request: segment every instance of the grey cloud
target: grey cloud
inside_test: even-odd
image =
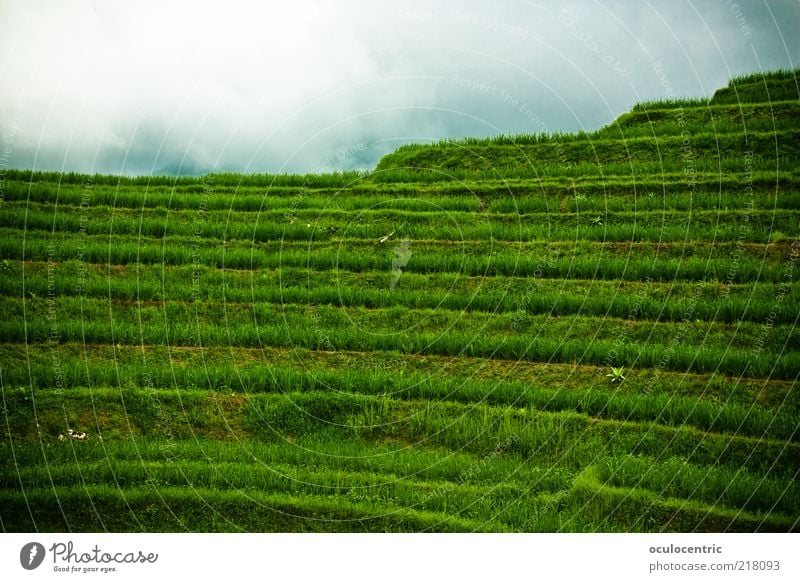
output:
[[[403,142],[516,132],[591,130],[608,123],[638,100],[666,97],[652,63],[659,61],[672,95],[705,96],[736,74],[797,64],[800,48],[796,33],[800,15],[797,2],[668,1],[633,2],[609,0],[538,3],[515,0],[491,4],[475,1],[411,2],[302,0],[277,8],[242,2],[148,2],[120,5],[95,2],[17,0],[0,5],[0,138],[10,143],[9,166],[119,173],[200,173],[213,170],[305,172],[371,168],[382,155]]]

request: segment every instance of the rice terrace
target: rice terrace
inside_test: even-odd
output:
[[[195,177],[93,175],[8,169],[3,176],[0,244],[2,439],[0,443],[0,526],[4,531],[139,532],[179,531],[402,532],[784,532],[800,530],[800,337],[800,94],[796,69],[737,77],[710,97],[639,103],[608,126],[592,133],[519,135],[400,146],[369,172],[284,175],[216,173]]]

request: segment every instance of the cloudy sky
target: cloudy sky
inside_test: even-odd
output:
[[[675,96],[706,96],[732,76],[753,71],[797,66],[800,60],[800,0],[578,0],[566,2],[507,0],[492,3],[479,0],[405,1],[367,0],[297,0],[278,2],[140,0],[116,3],[85,0],[0,0],[0,170],[3,166],[129,174],[172,173],[195,174],[218,170],[253,172],[307,172],[372,168],[380,156],[401,144],[470,135],[591,129],[607,124],[637,101]]]

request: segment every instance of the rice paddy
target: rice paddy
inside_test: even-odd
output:
[[[800,340],[796,331],[800,312],[800,96],[792,70],[735,79],[711,98],[642,103],[597,133],[507,136],[407,145],[384,157],[375,171],[303,176],[215,174],[194,178],[97,176],[9,170],[2,175],[0,209],[0,380],[0,529],[12,531],[448,531],[526,532],[797,531],[800,526]]]

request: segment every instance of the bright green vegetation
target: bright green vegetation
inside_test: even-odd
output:
[[[434,145],[407,145],[384,157],[376,168],[382,172],[409,171],[424,175],[453,173],[461,179],[463,169],[484,173],[492,171],[504,176],[513,176],[521,170],[536,175],[550,175],[554,168],[561,168],[564,176],[595,174],[602,176],[622,174],[638,178],[653,177],[682,168],[681,181],[693,189],[700,173],[742,171],[793,169],[800,158],[800,70],[746,76],[733,79],[727,87],[718,90],[711,99],[679,99],[641,103],[606,127],[591,133],[503,136],[487,139],[446,140]]]
[[[402,147],[382,160],[375,172],[296,176],[215,174],[197,178],[88,176],[11,170],[3,174],[0,221],[0,406],[0,527],[6,531],[792,531],[800,529],[800,340],[796,331],[800,312],[800,111],[795,70],[737,78],[710,99],[643,103],[596,133],[472,139]],[[68,430],[89,433],[86,439],[70,438]]]

